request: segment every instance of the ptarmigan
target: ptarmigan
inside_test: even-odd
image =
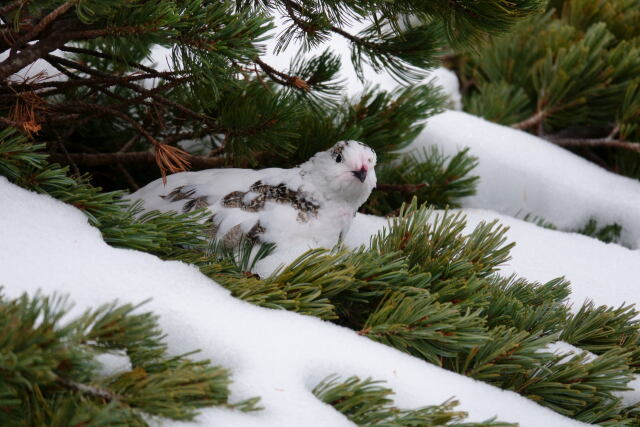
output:
[[[213,169],[194,172],[182,172],[168,176],[166,185],[159,179],[133,193],[129,198],[144,200],[144,210],[152,210],[186,212],[205,207],[213,214],[210,218],[212,235],[228,246],[234,245],[243,235],[256,242],[272,242],[279,246],[299,246],[331,248],[346,234],[359,207],[366,201],[376,184],[376,154],[371,148],[357,141],[341,141],[328,150],[317,153],[306,162],[297,167],[289,169],[271,168],[259,170],[239,169]]]

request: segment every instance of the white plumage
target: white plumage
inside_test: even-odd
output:
[[[371,148],[357,141],[340,141],[329,150],[317,153],[306,162],[295,168],[289,169],[271,168],[259,170],[239,169],[213,169],[194,172],[183,172],[168,176],[166,185],[159,179],[133,193],[129,198],[144,200],[144,210],[152,210],[186,212],[205,207],[214,215],[210,218],[212,235],[229,245],[233,245],[243,234],[254,241],[275,243],[279,246],[333,247],[346,233],[358,208],[366,201],[376,184],[375,166],[376,154]]]

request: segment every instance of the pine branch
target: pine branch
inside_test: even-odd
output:
[[[175,73],[176,72],[159,72],[154,69],[135,62],[125,61],[118,57],[110,54],[92,49],[82,48],[70,46],[64,46],[59,49],[63,51],[72,53],[88,55],[116,62],[137,68],[144,71],[149,74],[149,77],[163,78],[171,80]],[[130,77],[139,77],[134,75],[127,77],[127,81],[131,81]]]
[[[55,9],[42,19],[27,33],[14,42],[11,49],[10,57],[14,55],[17,49],[21,48],[26,43],[37,38],[44,29],[48,27],[52,22],[65,13],[72,7],[76,5],[79,0],[69,0]]]
[[[121,401],[121,398],[114,393],[108,390],[95,386],[81,383],[62,377],[58,377],[56,380],[58,383],[67,388],[74,391],[78,391],[89,396],[108,402]]]
[[[182,82],[189,80],[189,78],[173,79],[168,83],[153,89],[145,89],[137,85],[130,83],[127,76],[115,80],[115,84],[126,87],[142,95],[127,102],[140,101],[150,97],[163,104],[174,108],[188,115],[211,125],[215,126],[216,124],[214,119],[205,115],[196,112],[178,103],[173,101],[158,93],[168,90]],[[84,72],[88,74],[103,78],[109,78],[110,74],[99,71],[80,63],[51,55],[46,55],[44,58],[52,62],[68,66]],[[155,74],[153,77],[157,77]]]
[[[29,46],[18,53],[5,59],[0,65],[0,81],[4,81],[8,77],[34,62],[38,59],[62,46],[66,42],[69,40],[63,33],[58,33],[50,35],[50,36],[39,41],[35,44]]]
[[[308,83],[297,76],[291,76],[285,73],[279,71],[267,64],[259,58],[256,58],[255,61],[261,68],[265,73],[271,77],[271,79],[284,86],[289,86],[302,91],[306,92],[310,91],[310,87]]]
[[[135,164],[154,163],[156,162],[154,154],[148,151],[142,152],[127,152],[105,153],[69,153],[69,158],[79,165],[88,166],[94,166],[111,165],[119,163],[126,164]],[[216,157],[186,155],[185,159],[190,162],[193,167],[202,168],[212,168],[224,166],[226,164],[226,160],[224,156]],[[65,162],[66,157],[58,154],[52,154],[51,159],[56,162]]]
[[[13,11],[14,10],[27,4],[30,0],[17,0],[1,8],[0,9],[0,16],[4,15]]]
[[[525,130],[535,126],[543,122],[543,121],[549,113],[544,110],[540,110],[530,117],[520,122],[516,123],[510,126],[516,129]]]
[[[605,147],[620,148],[633,151],[640,152],[640,143],[638,142],[623,141],[613,138],[608,137],[602,138],[571,138],[548,136],[544,136],[543,138],[559,146],[572,147]]]

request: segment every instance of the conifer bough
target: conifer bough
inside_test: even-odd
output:
[[[349,132],[371,133],[373,126],[364,115],[349,127],[334,120],[345,101],[340,99],[341,87],[336,78],[341,62],[330,52],[305,60],[298,58],[288,70],[277,70],[262,58],[261,44],[272,27],[271,16],[282,13],[289,21],[278,37],[280,49],[296,38],[307,48],[321,44],[334,34],[348,39],[353,49],[352,59],[359,72],[366,61],[376,69],[387,69],[406,81],[419,78],[423,70],[436,64],[436,55],[445,43],[465,43],[474,38],[508,29],[518,19],[539,9],[541,0],[455,2],[447,1],[337,1],[299,2],[292,0],[218,2],[203,0],[14,0],[0,7],[0,52],[4,53],[0,66],[0,123],[18,128],[46,145],[49,151],[58,160],[85,171],[112,165],[128,184],[151,179],[143,164],[155,161],[163,174],[196,167],[255,161],[257,152],[270,159],[286,156],[289,165],[342,139],[356,139]],[[161,71],[142,63],[156,45],[172,50],[169,71]],[[303,128],[311,115],[321,115],[322,125],[334,129],[315,141],[308,141]],[[14,74],[38,60],[47,62],[59,74],[53,79],[41,72],[21,79]],[[376,150],[398,148],[407,142],[397,129],[385,145],[364,140]],[[203,139],[210,149],[199,153],[187,153],[177,143]],[[426,109],[416,107],[408,118],[413,124],[436,105],[432,94]],[[349,33],[350,22],[367,19],[373,23],[361,33]],[[406,127],[404,123],[387,115],[388,127]],[[399,101],[419,105],[420,92]],[[384,109],[397,108],[389,102]]]
[[[551,0],[545,13],[534,16],[517,24],[512,34],[506,37],[498,37],[474,52],[465,52],[452,59],[462,81],[464,108],[472,113],[500,123],[531,132],[557,145],[566,147],[614,172],[640,178],[640,25],[640,2],[636,0]]]
[[[0,174],[24,188],[50,195],[81,209],[110,245],[146,251],[167,259],[189,262],[239,298],[264,307],[289,310],[332,321],[365,336],[445,368],[518,393],[556,411],[582,421],[610,425],[631,425],[638,420],[638,408],[626,407],[617,395],[640,370],[640,331],[634,307],[598,307],[588,302],[572,315],[567,304],[570,284],[561,278],[541,284],[514,277],[502,278],[495,271],[509,259],[510,244],[506,243],[505,228],[496,223],[482,223],[466,235],[463,214],[436,213],[413,202],[400,209],[398,217],[372,239],[369,246],[354,251],[314,249],[272,275],[263,279],[247,272],[274,248],[264,246],[253,252],[250,244],[232,252],[220,246],[207,248],[201,212],[139,214],[139,206],[128,206],[119,193],[102,193],[81,177],[69,177],[67,169],[48,164],[39,148],[11,129],[0,131]],[[344,385],[334,384],[316,394],[351,418],[350,404],[341,405],[330,396],[346,391],[368,390],[366,383],[347,380]],[[599,355],[590,361],[585,355],[551,354],[545,346],[559,338]],[[398,414],[380,398],[389,393],[376,391],[367,405],[372,410],[376,400],[382,404],[376,417],[387,418]],[[401,413],[411,418],[447,408],[432,408]]]

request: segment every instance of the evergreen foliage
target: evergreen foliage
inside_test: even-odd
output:
[[[372,194],[362,210],[377,215],[393,212],[403,203],[410,202],[414,196],[436,208],[459,207],[457,199],[475,194],[478,177],[470,174],[477,164],[477,159],[468,154],[468,149],[464,149],[451,157],[444,156],[438,147],[433,146],[420,152],[408,154],[395,161],[383,164],[377,168],[378,186],[387,191],[377,191]]]
[[[192,420],[200,408],[220,405],[243,410],[256,410],[256,398],[236,404],[229,404],[229,372],[221,367],[211,365],[209,361],[192,361],[185,355],[169,356],[155,316],[150,313],[138,313],[138,306],[114,303],[87,311],[71,320],[66,316],[71,306],[64,297],[37,295],[30,297],[24,295],[15,299],[0,298],[0,370],[2,377],[0,384],[0,422],[3,426],[16,425],[46,425],[59,426],[82,425],[148,425],[147,420],[153,415],[178,420]],[[105,354],[115,354],[130,361],[131,369],[104,375],[100,370],[101,364],[96,357]]]
[[[510,246],[505,241],[503,228],[495,224],[481,224],[468,235],[462,234],[466,224],[460,214],[435,214],[423,207],[419,209],[415,201],[401,210],[399,217],[390,220],[390,227],[373,238],[369,247],[352,252],[317,250],[305,254],[281,271],[267,278],[260,278],[238,270],[228,275],[238,265],[230,262],[225,266],[221,256],[194,262],[208,275],[231,290],[234,295],[267,307],[280,307],[327,319],[356,330],[360,334],[451,370],[521,394],[556,411],[585,422],[626,425],[630,420],[615,392],[623,391],[636,369],[638,325],[632,319],[635,314],[630,307],[618,310],[586,304],[576,315],[571,315],[567,303],[569,283],[562,279],[556,279],[544,284],[532,283],[515,277],[503,278],[495,274],[496,267],[508,260]],[[545,347],[561,337],[601,354],[596,360],[586,361],[586,355],[552,354]],[[594,319],[583,329],[584,312],[591,313]]]
[[[422,204],[425,200],[438,207],[455,206],[457,198],[472,194],[476,178],[468,176],[477,161],[463,151],[448,159],[434,151],[399,160],[393,151],[407,146],[422,129],[423,121],[441,108],[442,96],[430,85],[414,85],[388,94],[372,87],[353,99],[342,98],[339,58],[328,50],[311,59],[295,58],[288,70],[276,70],[259,57],[275,12],[286,15],[287,26],[278,38],[280,50],[296,39],[308,50],[336,34],[351,42],[353,64],[362,77],[363,63],[392,72],[398,79],[415,84],[446,44],[463,50],[471,44],[477,51],[454,58],[463,81],[466,108],[490,119],[533,131],[559,144],[574,146],[627,174],[637,173],[639,85],[638,1],[551,0],[547,13],[516,24],[541,9],[542,0],[414,1],[407,0],[363,2],[324,0],[313,3],[290,0],[218,2],[203,0],[14,0],[0,6],[0,82],[0,174],[22,187],[57,198],[80,209],[111,245],[142,250],[164,258],[191,262],[237,297],[263,307],[285,309],[325,319],[447,369],[511,390],[576,420],[613,426],[638,424],[638,409],[624,407],[615,393],[624,389],[640,365],[636,312],[633,307],[597,307],[588,301],[573,315],[566,303],[570,285],[561,278],[541,284],[495,273],[510,257],[504,227],[494,222],[467,230],[464,215],[433,211]],[[131,305],[110,305],[87,312],[73,321],[61,321],[68,307],[61,298],[38,296],[0,301],[0,366],[5,380],[0,386],[2,424],[73,425],[82,423],[144,425],[147,414],[190,420],[202,406],[222,405],[253,410],[257,400],[228,404],[228,371],[182,356],[168,357],[154,315],[134,313]],[[103,192],[88,179],[111,190],[135,187],[159,175],[186,169],[228,166],[291,166],[342,139],[359,139],[379,153],[381,190],[365,208],[373,213],[399,213],[367,246],[351,251],[341,248],[312,250],[267,278],[249,272],[273,247],[252,248],[244,241],[234,252],[207,242],[205,214],[141,213],[140,206],[127,204],[120,191]],[[389,390],[370,380],[328,378],[313,393],[360,425],[462,425],[463,414],[453,410],[453,402],[408,411],[392,407]],[[128,356],[133,369],[100,378],[95,356],[115,352]],[[53,81],[41,74],[19,81],[8,77],[41,58],[67,78]],[[142,64],[154,45],[169,49],[172,55],[168,72]],[[545,347],[559,338],[598,355],[593,361],[583,354],[553,354]],[[515,33],[479,48],[475,42],[516,25]],[[348,22],[368,20],[370,26],[357,35],[347,32]],[[614,237],[616,230],[587,224],[584,232]],[[504,425],[491,421],[475,425]]]
[[[468,415],[464,412],[453,410],[459,402],[453,400],[449,400],[438,406],[429,406],[412,410],[402,410],[394,407],[391,397],[393,391],[380,385],[381,382],[368,379],[362,380],[356,376],[341,381],[339,377],[333,375],[326,378],[313,389],[313,394],[324,402],[331,405],[357,425],[371,427],[447,426],[474,427],[505,427],[514,425],[491,420],[478,423],[468,423],[462,422]]]
[[[570,148],[579,154],[615,172],[639,178],[638,167],[640,163],[640,44],[640,30],[637,23],[640,18],[640,3],[636,0],[550,0],[546,12],[518,23],[513,32],[505,37],[496,37],[491,42],[472,51],[466,51],[452,58],[451,64],[457,71],[462,81],[464,106],[467,111],[496,122],[528,130],[556,144]]]
[[[121,217],[122,229],[131,231],[132,241],[145,241],[148,248],[172,248],[157,252],[164,258],[194,263],[202,272],[230,290],[234,296],[264,307],[289,310],[326,319],[355,330],[359,334],[394,347],[445,368],[521,394],[554,410],[582,421],[624,426],[637,420],[637,411],[624,407],[614,393],[625,389],[638,367],[638,327],[633,307],[608,308],[586,303],[574,316],[566,305],[570,285],[561,278],[543,284],[530,282],[516,277],[502,278],[495,271],[508,260],[511,245],[506,242],[504,228],[495,222],[481,224],[469,231],[461,213],[434,212],[414,201],[401,208],[398,216],[390,219],[389,226],[372,238],[369,246],[350,251],[341,248],[312,250],[269,277],[260,277],[248,271],[255,262],[268,255],[273,248],[268,245],[254,250],[245,242],[238,250],[230,251],[214,244],[203,252],[203,238],[208,224],[197,221],[198,213],[174,234],[159,232],[162,222],[154,227],[139,226],[140,219],[128,214]],[[93,188],[80,178],[68,178],[65,169],[49,165],[33,150],[6,131],[0,162],[0,169],[13,171],[10,180],[33,189],[61,197],[81,183],[87,187],[86,194]],[[585,354],[552,354],[545,347],[560,338],[599,355],[597,359],[587,360]],[[107,198],[105,203],[76,203],[89,217],[103,218],[104,211],[111,212],[115,198]],[[55,171],[57,186],[25,178],[39,173],[40,168]],[[108,230],[109,222],[97,220],[96,227]]]
[[[436,65],[442,48],[448,44],[465,45],[486,35],[503,32],[541,8],[542,0],[501,1],[481,0],[470,4],[438,0],[425,3],[408,0],[363,2],[328,0],[312,3],[289,0],[219,2],[207,0],[67,0],[13,0],[0,7],[0,52],[7,54],[0,63],[0,123],[13,126],[45,146],[54,161],[71,166],[75,174],[90,172],[95,183],[109,190],[133,189],[167,173],[182,170],[238,165],[243,167],[292,166],[344,139],[359,139],[377,150],[381,164],[394,160],[390,153],[407,145],[422,128],[422,120],[438,111],[443,99],[432,86],[414,84],[424,77],[426,69]],[[352,61],[361,78],[364,64],[389,72],[412,87],[387,94],[372,87],[353,99],[346,99],[339,73],[342,65],[337,55],[328,49],[312,58],[303,56],[310,48],[322,45],[333,35],[348,40],[352,48]],[[279,50],[296,40],[304,47],[286,70],[277,70],[263,60],[263,42],[269,38],[274,15],[285,16],[285,27],[277,36]],[[21,79],[13,74],[39,59],[58,71],[57,78],[41,73]],[[163,70],[145,60],[156,47],[171,53]],[[399,185],[437,172],[391,176]],[[398,197],[391,196],[374,209],[396,210],[399,206]],[[471,191],[461,174],[451,193]],[[367,26],[359,33],[348,32],[354,21]]]
[[[182,247],[206,248],[203,232],[203,227],[199,222],[203,217],[202,213],[178,214],[153,212],[137,216],[142,210],[139,205],[131,206],[121,198],[125,193],[121,191],[101,192],[101,188],[92,186],[87,175],[70,178],[68,168],[54,164],[50,164],[46,161],[47,155],[37,151],[43,146],[28,143],[24,137],[10,127],[0,131],[0,172],[14,183],[24,188],[51,196],[82,210],[88,218],[90,224],[99,228],[106,242],[114,246],[140,250],[160,256],[174,257],[183,251]]]
[[[177,259],[195,264],[202,272],[230,290],[234,296],[264,307],[289,310],[326,319],[355,330],[360,334],[448,369],[521,394],[558,412],[586,422],[625,425],[637,421],[635,409],[624,408],[614,393],[624,390],[638,368],[640,334],[633,307],[609,308],[586,303],[575,315],[570,314],[566,301],[570,284],[559,278],[540,285],[515,277],[503,278],[496,274],[497,267],[509,260],[510,244],[506,243],[505,228],[495,222],[480,224],[468,232],[461,213],[437,212],[419,205],[415,198],[410,205],[403,206],[387,228],[372,237],[369,246],[350,251],[340,248],[311,250],[269,277],[260,277],[249,272],[253,264],[269,254],[273,246],[252,249],[246,241],[233,252],[214,244],[207,247],[204,240],[207,224],[199,220],[202,212],[184,218],[170,214],[161,222],[154,213],[148,218],[131,216],[131,207],[120,211],[119,228],[128,233],[110,243],[131,248],[143,241],[146,249],[168,259]],[[90,195],[86,199],[71,199],[103,233],[108,240],[111,222],[104,220],[122,201],[113,195],[96,201],[90,197],[102,194],[82,178],[69,178],[66,169],[47,164],[40,154],[10,131],[4,131],[0,152],[0,166],[10,180],[26,187],[64,199],[69,194]],[[559,338],[598,354],[598,359],[587,361],[585,355],[552,354],[545,347]],[[32,178],[42,175],[41,170],[50,171],[51,180]],[[447,411],[445,404],[436,411]]]

